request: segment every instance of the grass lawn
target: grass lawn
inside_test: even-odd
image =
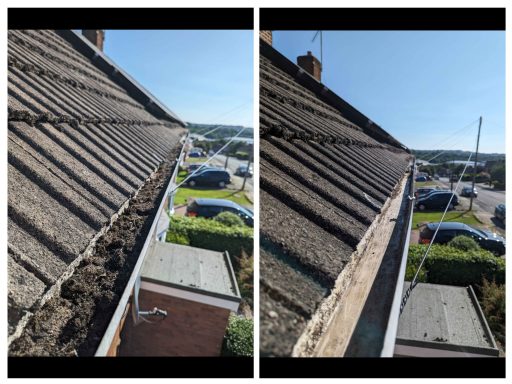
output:
[[[242,206],[252,206],[252,203],[248,200],[243,192],[230,189],[207,189],[180,187],[177,192],[174,201],[175,205],[181,205],[186,204],[189,198],[214,198],[230,200]],[[180,171],[177,178],[177,182],[178,184],[186,177],[187,173],[186,171]]]
[[[197,163],[202,163],[204,162],[209,158],[205,157],[196,157],[198,158],[192,157],[188,157],[185,161],[185,163],[190,163],[188,164]]]
[[[430,187],[434,187],[438,185],[439,184],[435,182],[437,181],[427,181],[425,182],[415,182],[415,188]]]
[[[481,226],[482,224],[475,216],[472,212],[466,211],[449,211],[446,215],[443,222],[461,222],[470,225]],[[418,228],[418,224],[426,222],[439,222],[442,216],[442,212],[414,212],[413,217],[412,229]]]

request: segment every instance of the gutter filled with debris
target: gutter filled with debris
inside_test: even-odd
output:
[[[174,167],[174,170],[165,189],[165,193],[162,195],[150,229],[144,242],[144,245],[140,253],[134,268],[115,311],[96,351],[95,356],[107,356],[112,347],[113,342],[119,327],[124,316],[126,316],[126,310],[131,294],[138,295],[137,289],[134,289],[136,282],[139,277],[145,258],[151,243],[156,240],[158,223],[160,216],[166,207],[166,201],[172,189],[175,185],[175,181],[179,170],[179,165],[183,158],[185,145],[183,145]],[[186,134],[184,144],[189,136]]]
[[[97,241],[91,254],[85,257],[75,269],[74,273],[63,283],[59,292],[38,310],[28,322],[22,335],[10,345],[9,356],[83,356],[104,355],[112,335],[111,328],[117,328],[119,318],[119,310],[123,311],[133,287],[134,276],[140,268],[144,255],[161,212],[168,192],[172,185],[171,181],[178,168],[178,159],[183,153],[183,144],[178,144],[133,197],[123,211],[118,213],[118,217]]]

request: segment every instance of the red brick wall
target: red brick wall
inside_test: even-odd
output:
[[[135,326],[131,317],[127,319],[121,337],[121,343],[119,351],[119,356],[219,356],[226,327],[228,322],[229,310],[143,290],[139,291],[139,306],[141,310],[149,310],[156,307],[167,311],[168,315],[163,321],[156,317],[151,317],[150,321],[156,321],[152,324],[142,322]]]

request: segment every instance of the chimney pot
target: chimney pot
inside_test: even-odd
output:
[[[307,55],[297,57],[297,64],[312,76],[319,82],[321,82],[321,70],[322,66],[320,61],[314,56],[313,56],[311,51],[307,51]]]

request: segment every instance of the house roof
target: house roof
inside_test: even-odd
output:
[[[408,301],[400,318],[397,336],[397,345],[415,347],[414,349],[453,351],[483,355],[498,356],[498,350],[474,293],[470,287],[463,287],[418,283],[412,293],[413,299]],[[410,286],[410,282],[404,282],[404,292]],[[398,350],[405,350],[399,346]]]
[[[95,240],[104,233],[120,211],[169,155],[181,146],[180,139],[184,132],[182,123],[173,117],[155,113],[144,105],[113,76],[98,67],[98,61],[85,56],[77,47],[84,42],[69,40],[69,34],[47,30],[8,30],[8,178],[9,330],[10,342],[21,334],[28,320],[58,289],[62,282],[69,277],[84,255],[91,250]]]
[[[261,355],[290,356],[294,347],[322,300],[330,294],[338,277],[350,261],[354,251],[407,171],[410,157],[405,147],[338,96],[314,79],[267,44],[261,40],[260,72],[260,208],[261,338]]]

